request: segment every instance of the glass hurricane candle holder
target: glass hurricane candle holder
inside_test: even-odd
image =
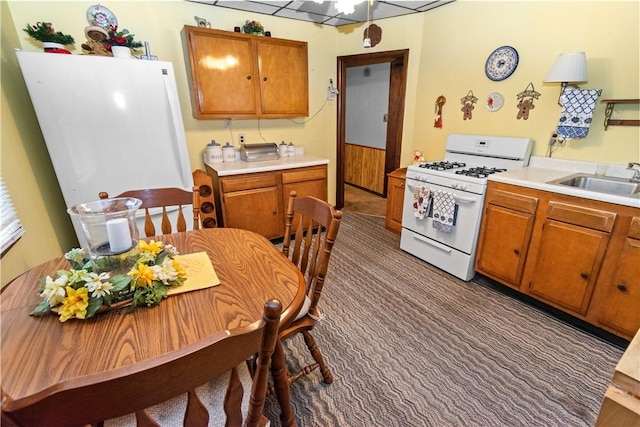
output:
[[[139,254],[137,244],[139,235],[135,219],[136,213],[142,202],[135,198],[112,198],[83,203],[73,206],[68,209],[69,214],[79,219],[86,241],[83,248],[89,255],[93,272],[99,273],[103,272],[126,273],[135,263]]]

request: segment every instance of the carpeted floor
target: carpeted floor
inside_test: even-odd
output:
[[[515,299],[473,282],[461,281],[400,250],[398,236],[384,229],[384,218],[346,212],[334,250],[321,304],[325,319],[315,330],[314,335],[333,371],[335,382],[330,385],[323,384],[318,371],[292,385],[293,407],[299,426],[391,427],[404,426],[593,426],[604,394],[622,350],[557,320]],[[288,362],[294,369],[310,357],[300,336],[285,342]],[[274,427],[279,425],[279,409],[274,397],[268,397],[266,411]]]
[[[481,427],[594,426],[605,390],[623,350],[562,322],[551,316],[489,287],[459,280],[400,250],[399,236],[384,229],[384,217],[345,212],[321,299],[322,321],[314,330],[314,335],[333,371],[334,383],[326,386],[317,371],[293,384],[291,390],[293,408],[299,427],[361,427],[476,426]],[[151,412],[163,426],[182,426],[181,413],[175,405],[184,405],[184,397],[174,398],[174,405],[163,404]],[[294,370],[311,359],[301,337],[297,336],[285,342],[287,362]],[[199,393],[211,410],[220,405],[224,388],[224,378],[199,388]],[[269,395],[264,411],[275,427],[280,426],[278,402]],[[105,426],[135,426],[135,418],[131,415],[106,422]]]

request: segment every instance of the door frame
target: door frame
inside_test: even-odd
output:
[[[340,93],[337,111],[337,132],[336,171],[336,208],[340,209],[344,207],[345,145],[346,86],[347,68],[351,67],[383,63],[390,63],[389,100],[387,112],[388,116],[385,155],[385,176],[399,167],[402,141],[402,136],[409,49],[373,53],[369,54],[360,54],[337,57],[337,87]],[[383,198],[387,196],[387,180],[384,180]]]

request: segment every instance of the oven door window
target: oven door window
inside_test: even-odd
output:
[[[468,254],[472,253],[479,229],[483,199],[483,195],[476,194],[445,187],[429,183],[424,183],[407,178],[405,189],[402,225],[403,227]],[[442,231],[433,227],[433,219],[429,217],[419,219],[414,215],[413,204],[413,195],[417,185],[422,185],[432,190],[448,191],[454,195],[458,207],[457,211],[456,224],[451,233]]]

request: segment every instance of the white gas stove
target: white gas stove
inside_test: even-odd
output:
[[[533,141],[528,138],[452,134],[447,138],[445,159],[439,161],[416,164],[407,167],[400,248],[464,280],[469,280],[473,277],[476,248],[488,175],[528,165]]]

